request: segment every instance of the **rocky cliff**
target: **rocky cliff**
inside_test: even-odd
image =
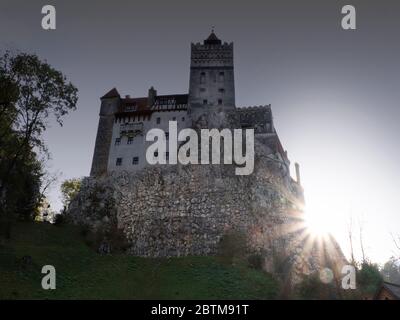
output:
[[[249,253],[257,253],[263,257],[265,270],[276,272],[278,259],[295,275],[316,271],[326,265],[324,258],[326,251],[319,248],[317,243],[306,243],[309,239],[303,221],[303,190],[290,176],[287,167],[267,145],[262,137],[256,137],[255,146],[255,168],[253,174],[246,176],[235,176],[233,165],[174,165],[152,166],[139,173],[120,172],[100,178],[85,178],[79,194],[70,205],[68,212],[69,219],[77,224],[86,225],[94,229],[115,223],[123,232],[130,244],[129,252],[135,255],[151,257],[163,257],[189,255],[202,255],[217,254],[218,245],[225,235],[233,231],[245,235],[245,241]],[[344,261],[339,248],[333,242],[332,247],[339,260]]]

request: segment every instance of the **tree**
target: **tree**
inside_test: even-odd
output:
[[[0,219],[5,223],[6,236],[9,236],[12,221],[20,211],[18,207],[24,199],[30,204],[24,208],[32,215],[35,207],[40,201],[40,194],[41,180],[44,173],[42,165],[38,160],[38,153],[44,154],[48,159],[49,155],[42,135],[53,117],[61,126],[63,117],[76,108],[77,96],[77,90],[65,77],[61,72],[54,69],[46,62],[39,59],[36,55],[23,53],[13,54],[6,52],[0,59]]]
[[[390,282],[398,284],[400,284],[400,264],[398,260],[394,257],[393,256],[390,260],[385,263],[383,269],[382,268],[382,273],[384,280]]]
[[[64,206],[64,210],[68,208],[70,203],[72,200],[78,193],[80,189],[82,180],[78,178],[72,178],[74,179],[69,179],[64,181],[61,186],[61,190],[62,198]]]
[[[362,262],[360,267],[357,271],[357,276],[356,274],[357,282],[357,288],[361,293],[363,297],[372,297],[376,292],[376,291],[381,284],[383,280],[382,276],[379,269],[378,265],[371,263],[367,261]]]

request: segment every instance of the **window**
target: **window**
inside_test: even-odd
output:
[[[219,72],[219,81],[222,82],[224,81],[224,72]]]
[[[203,105],[207,105],[208,102],[207,99],[204,99],[203,101]]]
[[[169,158],[169,152],[166,152],[165,156],[166,154],[166,159],[168,162]]]
[[[127,144],[129,145],[133,143],[133,137],[128,137]]]
[[[137,109],[136,105],[134,104],[132,105],[127,105],[126,107],[126,111],[129,111],[127,112],[132,111],[136,111]]]
[[[200,77],[200,83],[203,84],[205,83],[205,76],[206,78],[205,72],[201,72]]]
[[[134,165],[138,165],[139,163],[139,157],[133,157],[132,164]]]
[[[221,93],[224,93],[225,91],[225,89],[223,88],[219,88],[219,90],[217,90]]]
[[[154,153],[154,157],[158,157],[158,153],[159,155],[158,151],[155,151]]]
[[[161,118],[159,117],[156,119],[156,123],[159,124],[161,123]]]
[[[122,164],[122,158],[117,158],[116,161],[116,166],[121,166]]]
[[[169,132],[166,132],[165,135],[167,141],[169,138]]]
[[[222,99],[218,99],[218,105],[222,105]]]
[[[181,117],[183,118],[180,120],[185,121],[185,117]]]
[[[120,145],[121,141],[121,138],[116,138],[115,143],[115,145]]]
[[[176,117],[173,117],[172,120],[175,121],[176,121]]]
[[[200,88],[200,92],[205,92],[207,90],[204,88]]]

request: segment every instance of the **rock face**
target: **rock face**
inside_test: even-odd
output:
[[[276,259],[283,259],[290,268],[298,274],[311,272],[320,269],[321,254],[314,245],[305,256],[302,216],[303,194],[302,189],[290,176],[287,168],[263,141],[261,137],[257,137],[255,145],[256,156],[254,173],[248,176],[235,176],[233,165],[166,165],[147,168],[138,173],[119,172],[102,178],[85,178],[79,194],[70,205],[67,216],[75,223],[88,226],[95,229],[105,225],[116,224],[123,232],[129,241],[130,245],[129,253],[140,256],[153,257],[164,257],[188,255],[208,255],[217,253],[219,243],[226,234],[233,231],[245,234],[248,252],[262,254],[267,271],[276,271]]]

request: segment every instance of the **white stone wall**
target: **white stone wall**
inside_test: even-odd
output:
[[[108,162],[108,172],[117,171],[122,171],[135,172],[147,166],[146,155],[147,147],[154,142],[146,142],[145,138],[148,131],[154,128],[159,128],[167,132],[169,131],[169,121],[173,121],[174,117],[176,119],[178,127],[178,132],[184,128],[188,128],[190,123],[186,110],[182,110],[180,111],[162,111],[152,113],[150,120],[146,117],[144,121],[142,115],[138,120],[137,116],[134,121],[128,121],[128,118],[119,120],[118,118],[114,123]],[[143,134],[134,137],[132,144],[128,144],[128,136],[120,136],[120,126],[127,123],[143,123]],[[139,157],[139,163],[133,166],[132,162],[134,157]],[[122,158],[122,165],[118,166],[116,164],[117,158]],[[119,145],[115,145],[116,138],[121,138],[121,141]],[[160,124],[157,124],[157,118],[160,118]]]

